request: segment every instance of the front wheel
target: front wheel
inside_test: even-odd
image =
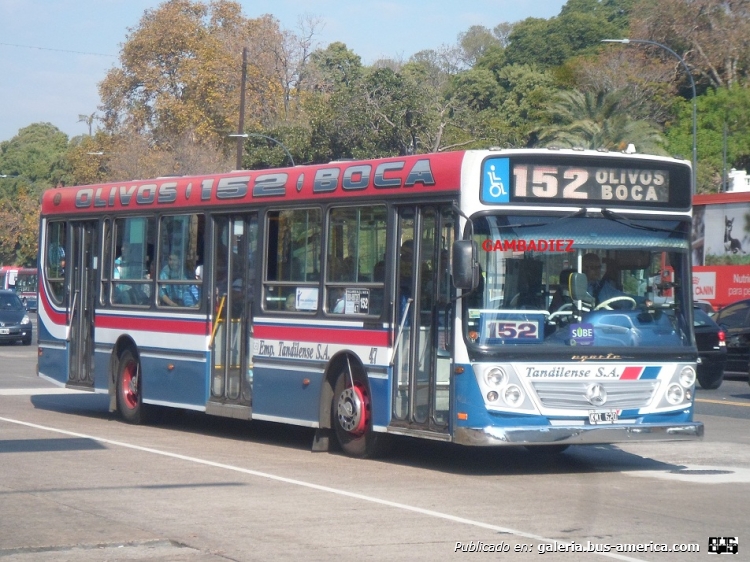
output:
[[[117,402],[118,410],[126,422],[134,424],[140,424],[145,421],[144,406],[142,403],[142,395],[141,368],[138,360],[132,351],[128,349],[124,351],[120,358],[118,363],[117,390]]]
[[[339,374],[334,390],[332,406],[332,422],[338,442],[343,452],[349,456],[357,458],[367,458],[375,456],[382,451],[382,447],[385,436],[376,434],[372,429],[372,413],[369,389],[365,381],[358,377],[351,377],[353,384],[348,373],[344,371]]]
[[[724,370],[709,372],[704,369],[702,370],[698,370],[697,377],[698,382],[701,388],[708,390],[714,390],[720,387],[724,378]]]

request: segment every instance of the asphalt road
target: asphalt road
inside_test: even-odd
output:
[[[739,536],[739,552],[730,560],[750,560],[750,537],[747,508],[750,498],[750,389],[745,378],[729,379],[716,391],[697,391],[697,417],[707,425],[704,441],[573,447],[558,456],[537,455],[522,449],[473,449],[405,438],[395,440],[390,454],[381,460],[357,461],[335,453],[310,453],[311,430],[259,422],[244,422],[172,410],[151,426],[130,426],[108,412],[106,396],[57,390],[35,376],[36,347],[0,346],[0,559],[6,561],[113,560],[206,561],[247,560],[443,560],[474,556],[520,560],[611,560],[676,561],[710,559],[708,537]],[[663,544],[673,550],[681,545],[698,545],[700,553],[656,552]],[[641,545],[641,552],[616,552],[617,545]],[[576,548],[594,548],[600,552],[575,552]]]

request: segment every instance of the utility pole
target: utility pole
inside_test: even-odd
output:
[[[247,47],[243,47],[242,56],[242,71],[241,80],[240,105],[237,144],[236,167],[238,170],[242,169],[242,156],[244,145],[244,138],[239,135],[243,135],[244,124],[245,102],[246,79],[247,75]]]

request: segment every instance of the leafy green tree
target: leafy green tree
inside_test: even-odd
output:
[[[509,64],[535,64],[542,68],[559,66],[572,57],[596,52],[599,48],[601,39],[621,36],[626,26],[626,20],[624,16],[630,9],[631,0],[569,0],[561,11],[560,15],[547,20],[539,18],[528,18],[514,25],[509,35],[505,55]]]
[[[15,176],[24,181],[30,186],[32,193],[40,194],[43,189],[56,185],[60,179],[64,179],[66,172],[66,166],[64,155],[67,149],[68,136],[50,123],[36,123],[19,130],[18,134],[10,140],[0,143],[0,173]],[[11,196],[15,194],[14,190],[8,190],[7,185],[4,193]]]
[[[562,91],[556,98],[556,102],[551,108],[552,124],[541,130],[539,143],[543,145],[555,145],[568,148],[579,147],[593,149],[624,150],[632,143],[638,152],[654,154],[665,154],[663,137],[660,130],[650,121],[630,119],[627,110],[627,103],[623,98],[623,92],[594,92]]]
[[[493,49],[502,49],[502,45],[500,39],[490,30],[484,26],[474,25],[469,28],[466,32],[459,34],[458,38],[461,51],[461,58],[463,63],[469,68],[474,67],[476,63],[484,54]]]
[[[68,136],[49,123],[36,123],[20,130],[11,140],[0,143],[0,173],[11,177],[0,178],[0,223],[3,227],[0,231],[0,262],[17,265],[32,265],[36,264],[40,196],[44,190],[68,178],[68,168],[65,156],[68,146]]]
[[[698,160],[697,189],[699,193],[717,192],[721,187],[724,165],[724,132],[726,127],[727,168],[750,169],[750,89],[735,85],[728,88],[719,88],[715,91],[710,90],[697,98],[697,149]],[[675,106],[676,118],[667,131],[670,151],[690,158],[692,151],[692,101],[676,97]]]

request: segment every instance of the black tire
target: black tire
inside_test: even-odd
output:
[[[29,338],[24,338],[22,341],[22,345],[27,346],[31,345],[32,339],[31,337],[27,337]]]
[[[117,402],[118,410],[126,422],[133,424],[140,424],[145,422],[145,410],[142,400],[142,380],[140,365],[138,360],[134,353],[130,350],[126,349],[119,358],[116,384]]]
[[[704,370],[699,370],[697,374],[697,379],[701,388],[708,390],[714,390],[720,387],[724,378],[724,370],[711,372],[708,372]]]
[[[386,436],[375,433],[372,429],[372,412],[369,387],[366,380],[356,375],[353,376],[354,387],[351,387],[349,373],[345,370],[339,374],[334,389],[331,414],[332,418],[331,422],[338,442],[343,452],[348,456],[356,458],[372,458],[384,452]]]

